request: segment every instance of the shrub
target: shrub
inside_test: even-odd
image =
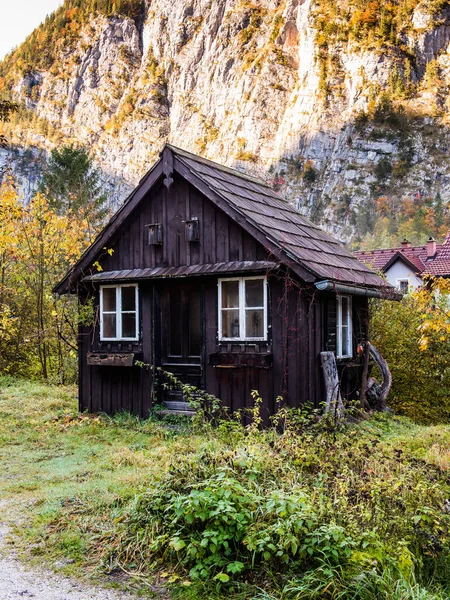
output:
[[[235,590],[254,584],[268,591],[283,582],[286,598],[411,598],[394,591],[430,585],[437,573],[444,574],[448,568],[450,516],[443,511],[449,487],[441,484],[443,473],[431,464],[413,459],[398,446],[380,442],[380,429],[388,433],[393,426],[392,416],[379,415],[364,432],[359,428],[348,428],[341,433],[327,431],[317,420],[296,414],[291,420],[289,409],[283,409],[284,434],[280,435],[273,430],[261,431],[252,426],[245,428],[237,422],[226,421],[208,435],[209,444],[173,458],[167,475],[112,515],[117,527],[108,537],[110,554],[104,557],[108,565],[131,565],[141,572],[149,565],[172,569],[202,586],[228,586],[228,596]],[[424,588],[422,598],[432,597]]]
[[[316,180],[317,176],[317,172],[311,160],[307,160],[309,161],[306,161],[303,167],[302,176],[303,180],[308,183],[312,183]]]
[[[391,160],[387,157],[382,157],[376,165],[374,170],[376,178],[380,180],[384,180],[390,176],[392,172],[392,164]]]
[[[372,302],[371,331],[372,341],[388,362],[393,376],[393,384],[389,399],[390,405],[397,411],[423,422],[450,422],[450,346],[448,341],[450,332],[449,317],[449,296],[450,286],[447,280],[438,279],[429,283],[429,287],[424,287],[404,297],[401,302],[378,301]]]

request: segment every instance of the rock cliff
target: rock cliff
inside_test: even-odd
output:
[[[24,164],[24,147],[47,150],[55,145],[77,141],[90,149],[117,199],[122,198],[151,165],[165,141],[239,169],[251,171],[271,180],[304,212],[346,241],[371,231],[377,218],[375,201],[385,195],[393,204],[426,196],[450,200],[450,177],[447,91],[450,80],[450,9],[447,2],[411,2],[407,17],[394,13],[384,40],[383,9],[372,2],[380,26],[372,35],[369,8],[355,22],[355,2],[298,0],[147,0],[139,18],[94,13],[70,42],[62,44],[49,68],[18,68],[10,56],[3,64],[4,91],[7,87],[27,107],[9,128],[17,155]]]

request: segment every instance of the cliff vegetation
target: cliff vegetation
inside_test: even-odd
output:
[[[29,175],[24,173],[22,156],[30,150],[36,164],[60,143],[77,143],[90,148],[111,199],[117,204],[151,165],[165,140],[217,161],[264,176],[304,212],[343,240],[367,247],[397,244],[402,236],[417,244],[433,234],[438,240],[449,226],[450,170],[447,153],[450,146],[448,89],[450,85],[450,3],[446,0],[393,0],[389,2],[353,0],[314,1],[280,0],[183,0],[175,5],[167,0],[78,1],[68,0],[0,64],[0,94],[20,102],[20,110],[1,129],[14,143],[8,155],[2,156],[30,194]],[[40,180],[37,165],[31,177]]]

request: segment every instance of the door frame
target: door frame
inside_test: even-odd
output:
[[[199,388],[204,390],[206,382],[206,330],[205,307],[205,287],[202,281],[180,279],[164,280],[155,281],[154,288],[153,317],[153,334],[152,338],[153,350],[153,354],[156,366],[171,372],[170,366],[175,367],[178,365],[187,369],[198,367],[199,371],[200,383]],[[184,363],[183,360],[170,362],[170,358],[164,347],[164,343],[169,343],[168,339],[164,340],[165,333],[165,329],[163,321],[165,317],[167,321],[167,334],[169,333],[170,321],[168,313],[169,308],[167,300],[171,289],[180,288],[187,290],[194,288],[198,289],[200,293],[200,355],[193,356],[191,362],[188,356]],[[182,322],[182,327],[186,325],[186,322]],[[185,358],[181,355],[180,359]]]

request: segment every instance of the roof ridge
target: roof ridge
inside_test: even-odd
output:
[[[219,163],[192,153],[186,150],[168,143],[163,147],[167,147],[175,153],[198,162],[211,166],[216,169],[232,174],[241,178],[241,179],[245,179],[263,186],[267,188],[278,198],[287,203],[286,199],[276,193],[269,184],[260,178],[235,169],[235,168],[226,166]]]
[[[404,246],[396,247],[384,248],[380,248],[369,250],[356,250],[354,254],[361,254],[365,253],[366,254],[378,252],[396,252],[400,251],[401,252],[411,250],[426,250],[428,246],[424,245],[420,245],[416,246],[402,247]],[[442,247],[439,244],[438,247]]]

